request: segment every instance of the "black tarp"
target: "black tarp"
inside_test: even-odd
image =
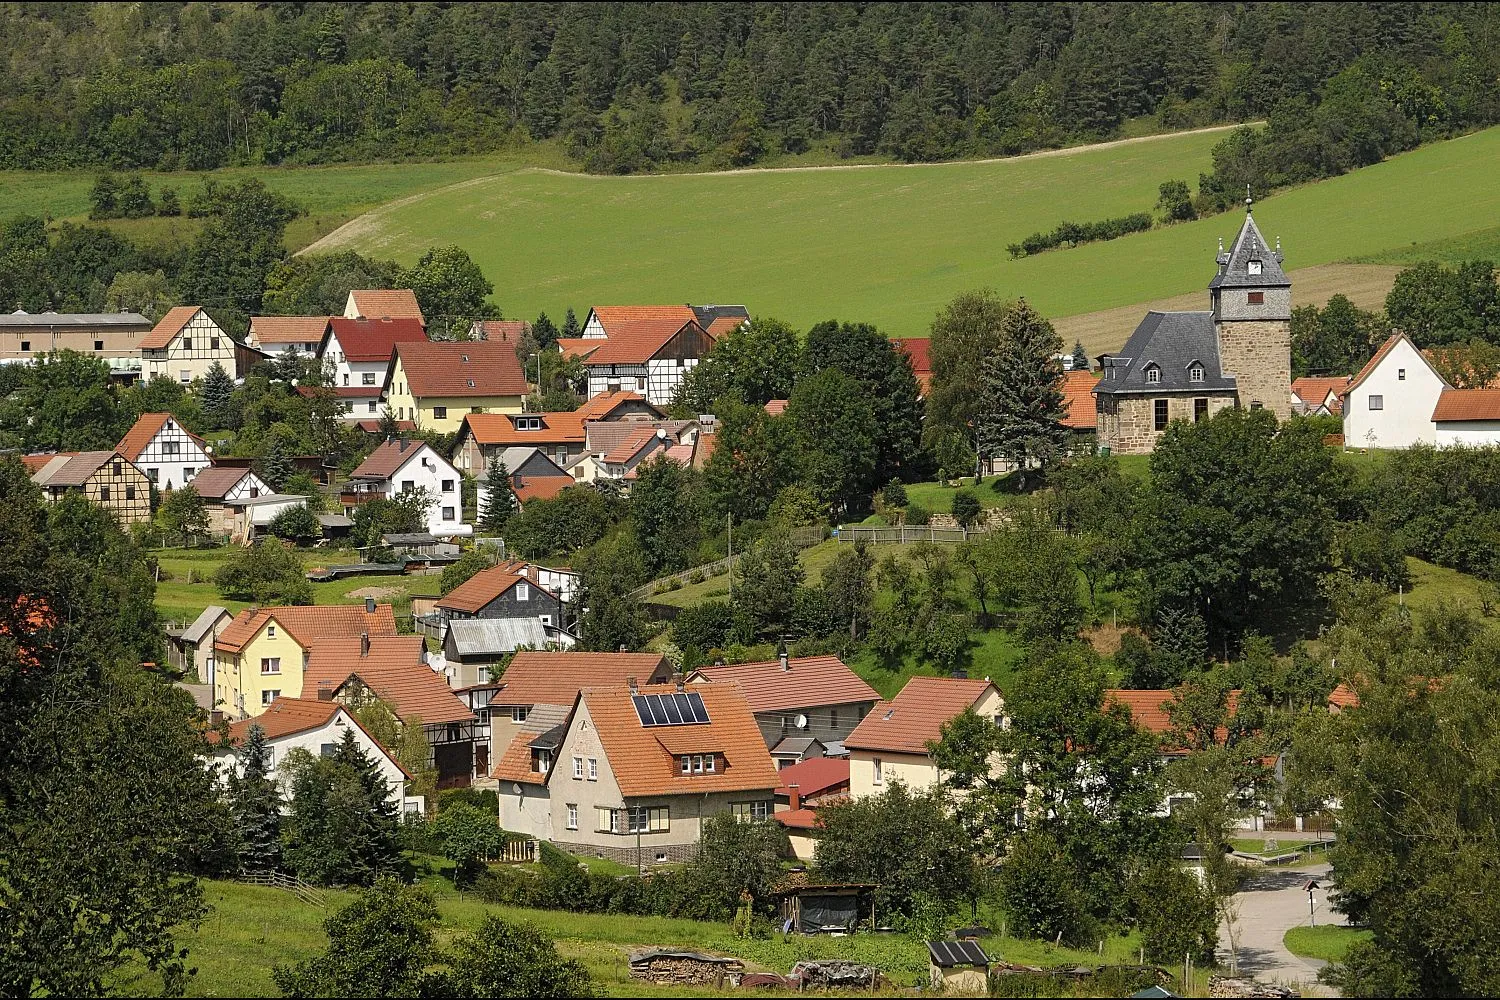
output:
[[[841,894],[799,894],[798,899],[799,924],[796,929],[803,933],[816,933],[833,926],[852,931],[858,921],[858,895],[854,893]]]

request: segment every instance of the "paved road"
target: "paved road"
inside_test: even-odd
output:
[[[1329,865],[1320,865],[1310,868],[1257,870],[1236,897],[1237,907],[1238,967],[1240,975],[1288,985],[1304,985],[1310,987],[1304,995],[1337,995],[1327,987],[1317,983],[1317,971],[1324,963],[1318,960],[1299,958],[1285,949],[1283,938],[1287,930],[1310,923],[1308,897],[1304,887],[1310,879],[1327,886]],[[1321,889],[1314,892],[1317,924],[1345,924],[1345,918],[1328,907],[1326,890]],[[1221,927],[1219,960],[1226,967],[1230,967],[1228,928]]]

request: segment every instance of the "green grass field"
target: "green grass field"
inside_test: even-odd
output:
[[[1236,212],[1101,243],[1011,261],[1005,244],[1066,219],[1085,220],[1151,209],[1162,180],[1197,177],[1220,134],[1175,135],[1141,144],[998,162],[611,178],[520,169],[425,195],[369,214],[325,242],[410,261],[432,244],[458,243],[474,255],[496,287],[495,299],[508,315],[527,316],[603,302],[737,302],[803,326],[831,317],[872,321],[896,335],[922,334],[939,306],[960,290],[989,285],[1008,295],[1026,295],[1048,316],[1070,315],[1202,289],[1212,275],[1217,239],[1234,237],[1240,220]],[[1282,237],[1290,268],[1400,251],[1430,241],[1455,240],[1500,212],[1500,127],[1417,150],[1341,177],[1279,193],[1256,205],[1257,219],[1269,238]]]
[[[1284,943],[1288,950],[1297,955],[1329,962],[1342,962],[1352,944],[1371,940],[1373,936],[1371,931],[1337,926],[1324,926],[1312,927],[1302,926],[1289,929],[1284,936]]]

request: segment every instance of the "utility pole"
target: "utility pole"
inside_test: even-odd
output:
[[[729,603],[733,606],[733,558],[732,535],[732,513],[726,515],[728,538],[728,561],[729,583]]]

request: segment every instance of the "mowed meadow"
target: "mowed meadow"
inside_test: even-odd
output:
[[[1063,317],[1202,290],[1212,274],[1218,239],[1232,240],[1241,221],[1237,212],[1013,261],[1005,245],[1066,219],[1082,221],[1153,209],[1160,182],[1177,177],[1196,183],[1222,133],[1191,133],[1129,144],[988,162],[601,178],[528,169],[472,180],[376,210],[320,241],[318,248],[345,247],[409,262],[430,245],[456,243],[473,255],[495,286],[495,299],[507,314],[526,317],[607,302],[737,302],[803,326],[831,317],[874,322],[893,335],[922,334],[938,308],[960,290],[988,285],[1007,295],[1025,295],[1048,316]],[[1425,147],[1340,177],[1288,190],[1256,203],[1262,232],[1282,240],[1290,269],[1390,254],[1398,259],[1413,246],[1493,227],[1500,210],[1500,127]],[[1129,333],[1128,325],[1115,335],[1093,345],[1115,347]]]

